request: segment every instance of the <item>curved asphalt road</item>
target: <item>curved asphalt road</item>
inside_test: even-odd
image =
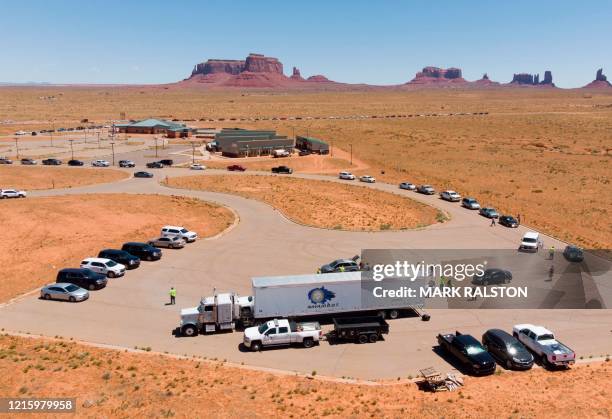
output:
[[[365,248],[436,249],[515,249],[527,228],[509,229],[500,226],[492,228],[487,220],[455,203],[442,201],[435,196],[424,196],[386,184],[360,185],[401,194],[437,207],[451,215],[452,221],[418,230],[368,233],[331,230],[302,226],[288,220],[277,211],[262,202],[219,193],[166,188],[157,183],[166,176],[228,173],[224,171],[208,170],[204,173],[172,168],[156,171],[153,179],[128,179],[115,183],[68,189],[30,192],[31,197],[91,193],[139,193],[189,196],[226,205],[238,213],[240,221],[232,230],[214,239],[198,241],[182,250],[164,250],[162,261],[142,264],[140,268],[119,279],[112,279],[104,290],[93,292],[89,301],[80,305],[39,301],[36,292],[0,307],[0,327],[10,330],[52,336],[59,335],[96,343],[130,347],[150,347],[155,351],[202,356],[262,367],[309,373],[315,369],[319,374],[372,379],[416,375],[418,369],[433,365],[444,371],[450,368],[447,362],[432,351],[437,333],[458,330],[479,336],[490,327],[510,328],[517,322],[544,323],[581,355],[598,357],[612,352],[612,310],[433,310],[431,322],[421,322],[416,317],[393,321],[385,341],[372,345],[329,345],[325,342],[310,350],[298,348],[270,350],[259,353],[243,352],[239,346],[243,334],[232,333],[184,338],[173,337],[172,332],[178,325],[180,308],[196,306],[201,296],[211,294],[213,289],[250,295],[250,278],[256,276],[312,273],[322,264],[339,257],[351,257]],[[178,289],[177,306],[165,306],[170,285]],[[563,247],[564,243],[544,235],[545,246]],[[344,182],[327,176],[293,175],[306,178]],[[598,286],[610,290],[610,283],[598,278]]]

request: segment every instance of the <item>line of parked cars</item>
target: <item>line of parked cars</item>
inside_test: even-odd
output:
[[[353,180],[357,179],[355,175],[350,172],[346,171],[343,171],[338,174],[339,179],[346,180]],[[361,182],[368,183],[375,183],[376,181],[375,177],[368,175],[364,175],[359,177],[359,181]]]
[[[487,375],[495,372],[497,362],[507,369],[520,370],[529,370],[536,360],[545,368],[563,367],[567,368],[575,362],[575,352],[557,340],[552,332],[544,327],[530,324],[518,324],[513,327],[512,334],[500,329],[491,329],[485,332],[482,337],[482,343],[472,336],[458,332],[445,334],[438,334],[437,339],[440,348],[452,356],[462,368],[474,375]]]
[[[89,257],[82,260],[78,268],[63,268],[57,274],[55,283],[44,286],[40,292],[40,298],[46,300],[60,300],[72,302],[79,302],[89,299],[89,291],[98,290],[106,287],[109,278],[116,278],[124,276],[127,270],[139,268],[141,260],[153,261],[161,259],[162,255],[161,247],[176,249],[184,247],[186,242],[195,242],[198,237],[197,233],[180,226],[165,226],[161,229],[160,236],[146,242],[125,242],[120,249],[102,249],[96,257]]]

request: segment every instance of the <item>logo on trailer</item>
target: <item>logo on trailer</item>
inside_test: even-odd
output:
[[[316,288],[309,291],[308,296],[309,300],[314,304],[324,304],[336,297],[335,293],[329,290],[324,287]]]

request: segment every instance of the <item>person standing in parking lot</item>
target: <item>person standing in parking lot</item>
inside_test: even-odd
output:
[[[494,226],[496,225],[495,218],[491,218],[491,222],[490,226],[492,227],[496,227]]]
[[[520,212],[517,216],[517,221],[520,226],[521,223],[521,216]]]
[[[169,293],[170,299],[170,303],[171,305],[175,305],[176,295],[176,289],[173,287],[171,287]]]

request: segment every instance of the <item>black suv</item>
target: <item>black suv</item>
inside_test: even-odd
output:
[[[84,164],[84,162],[83,161],[72,159],[74,160],[69,160],[67,164],[70,166],[83,166]]]
[[[104,258],[112,260],[117,263],[125,265],[127,269],[134,269],[140,266],[140,258],[129,253],[123,250],[113,249],[105,249],[100,251],[98,255],[99,258]]]
[[[172,166],[173,164],[173,160],[171,159],[163,159],[158,162],[165,166]]]
[[[121,250],[125,251],[131,254],[140,258],[148,261],[159,260],[162,255],[161,249],[157,248],[146,243],[138,242],[128,242],[123,245]]]
[[[42,160],[42,164],[45,165],[61,165],[62,163],[62,161],[58,159],[52,158],[47,158],[49,159]]]
[[[107,283],[107,279],[105,275],[97,273],[87,268],[67,268],[59,271],[56,279],[56,283],[71,283],[73,284],[89,290],[100,289],[105,287]]]
[[[162,168],[165,166],[160,162],[148,162],[150,163],[146,163],[146,167],[149,168]]]
[[[505,331],[498,329],[490,329],[482,335],[482,343],[489,353],[502,365],[509,369],[519,369],[524,370],[529,369],[533,366],[534,360],[533,356],[523,345],[520,341]]]
[[[279,167],[274,167],[271,169],[272,173],[285,174],[292,174],[293,172],[294,171],[290,168],[286,166],[277,166]]]

